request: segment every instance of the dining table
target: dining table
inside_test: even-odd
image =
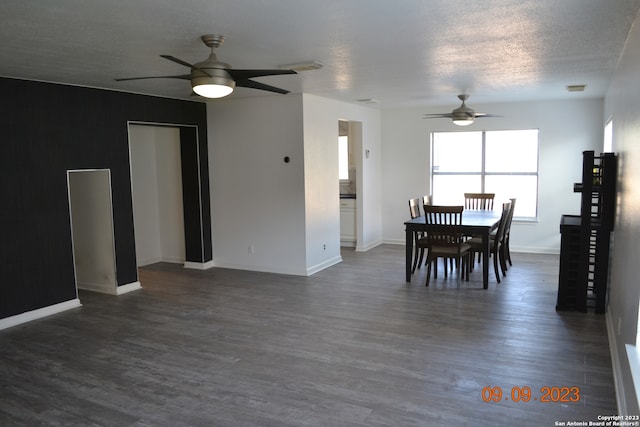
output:
[[[479,210],[465,209],[462,214],[461,224],[463,234],[481,236],[482,242],[482,263],[483,285],[484,290],[488,288],[489,273],[490,235],[493,230],[497,229],[501,217],[501,213],[493,210]],[[412,273],[411,268],[414,246],[414,232],[424,232],[426,228],[426,220],[424,215],[405,222],[406,242],[406,282],[410,282]]]

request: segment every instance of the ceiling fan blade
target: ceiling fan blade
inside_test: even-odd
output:
[[[286,94],[290,92],[290,91],[262,83],[246,79],[244,80],[236,80],[236,86],[256,89],[268,91],[282,94]]]
[[[434,113],[432,114],[425,114],[424,113],[423,118],[452,118],[454,114],[450,113]]]
[[[163,58],[171,61],[184,66],[201,71],[202,72],[208,76],[212,77],[208,72],[200,68],[195,65],[170,55],[159,55]]]
[[[293,70],[275,69],[233,69],[229,68],[224,70],[235,80],[244,80],[256,77],[290,74],[297,74],[297,72]]]
[[[485,113],[475,113],[475,117],[477,118],[484,117],[503,117],[503,116],[491,114]]]
[[[190,79],[190,75],[186,74],[188,75],[184,75],[162,76],[149,76],[143,77],[123,78],[115,79],[115,81],[126,81],[133,80],[152,79],[171,78],[188,80]]]
[[[470,108],[465,105],[465,101],[469,98],[469,95],[462,94],[457,96],[462,102],[461,106],[455,109],[450,113],[431,113],[423,114],[423,118],[450,118],[454,120],[454,122],[458,120],[467,122],[472,123],[475,118],[490,117],[502,117],[502,116],[485,113],[477,112]]]
[[[161,57],[171,61],[190,68],[196,68],[195,65],[189,63],[173,56],[169,55],[160,55]]]

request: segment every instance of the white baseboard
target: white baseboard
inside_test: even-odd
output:
[[[522,247],[514,246],[510,248],[511,252],[516,253],[523,253],[542,254],[559,255],[560,253],[559,248],[532,247]]]
[[[299,276],[310,276],[320,271],[342,262],[342,256],[337,256],[333,258],[303,270],[262,265],[263,266],[235,264],[220,262],[215,263],[217,268],[225,268],[269,273],[290,275]]]
[[[143,267],[149,265],[163,262],[175,264],[181,264],[185,263],[185,259],[180,257],[173,257],[163,256],[163,257],[144,259],[146,260],[137,260],[137,267]]]
[[[355,251],[356,252],[365,252],[374,248],[382,244],[382,241],[375,241],[377,242],[370,243],[366,245],[358,246],[356,246]]]
[[[217,260],[215,263],[215,267],[220,268],[260,272],[269,273],[290,275],[299,276],[308,276],[306,269],[291,268],[279,266],[261,265],[255,265],[239,264]]]
[[[116,295],[116,284],[105,284],[85,282],[77,282],[78,289],[80,289],[95,292],[108,294],[112,295]]]
[[[185,258],[183,257],[171,257],[163,256],[161,262],[163,262],[175,264],[181,264],[185,262]]]
[[[612,363],[612,368],[614,380],[614,385],[616,396],[618,410],[618,414],[627,414],[626,397],[624,387],[624,383],[620,363],[620,356],[617,349],[617,343],[614,323],[607,309],[606,316],[606,322],[608,338]]]
[[[217,261],[214,267],[251,271],[299,276],[310,276],[320,271],[342,262],[342,256],[337,256],[335,257],[303,270],[279,266],[257,265],[249,265],[229,263],[222,261]]]
[[[206,270],[214,267],[215,265],[214,261],[210,259],[210,261],[203,263],[196,262],[192,262],[188,261],[184,262],[184,268],[194,269],[199,270]]]
[[[342,257],[340,256],[336,256],[336,257],[316,265],[312,267],[307,269],[307,276],[310,276],[320,271],[325,269],[342,262]]]
[[[142,288],[141,283],[138,281],[127,284],[123,285],[121,285],[116,287],[116,295],[120,295],[134,291]]]
[[[405,239],[383,239],[382,242],[382,244],[403,245],[404,246],[406,242]]]
[[[24,323],[72,309],[77,308],[82,306],[79,299],[75,297],[75,299],[34,310],[23,313],[2,319],[0,319],[0,330],[12,327]]]
[[[138,259],[137,261],[137,265],[138,267],[142,267],[160,262],[162,262],[162,259],[160,258],[151,258],[147,259],[143,259],[145,260]]]

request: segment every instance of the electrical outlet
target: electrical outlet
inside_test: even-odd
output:
[[[253,254],[255,251],[254,245],[249,245],[248,248],[248,253]]]
[[[327,243],[323,244],[323,250],[326,250],[326,244]]]

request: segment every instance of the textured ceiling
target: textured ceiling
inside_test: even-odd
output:
[[[188,69],[158,56],[165,53],[192,63],[205,59],[210,51],[198,38],[203,34],[223,34],[227,40],[217,51],[219,59],[237,68],[276,68],[281,65],[315,60],[323,63],[325,68],[290,76],[263,77],[258,80],[296,92],[310,93],[351,102],[370,98],[378,100],[378,108],[459,104],[455,94],[469,92],[474,103],[603,97],[640,4],[640,0],[317,0],[138,0],[118,3],[111,0],[3,0],[0,6],[0,28],[0,76],[49,81],[189,99],[191,91],[188,81],[164,79],[118,82],[114,78],[189,73]],[[283,96],[239,87],[230,97],[263,96]],[[567,93],[565,85],[588,84],[584,93]]]

